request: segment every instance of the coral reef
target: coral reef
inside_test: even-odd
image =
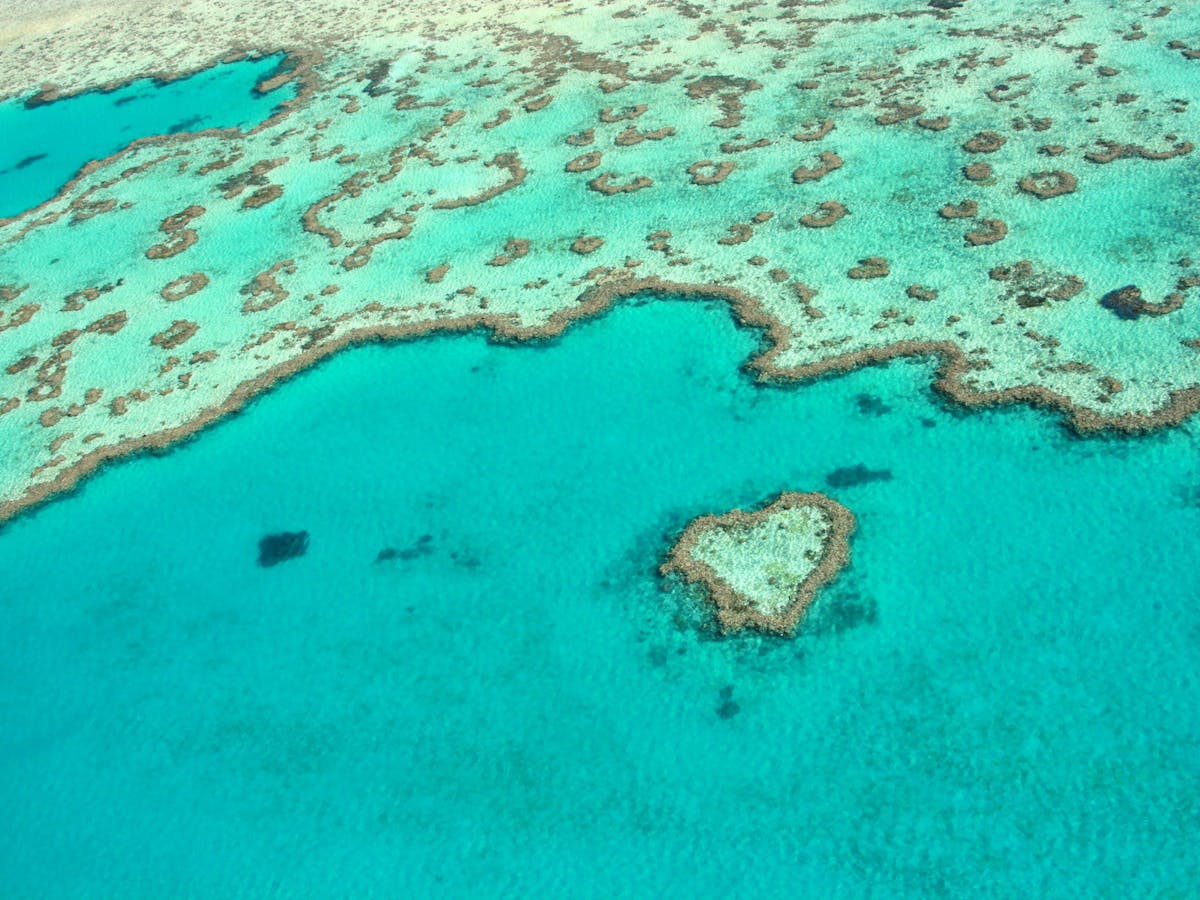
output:
[[[685,581],[701,587],[716,610],[717,622],[726,633],[748,627],[789,636],[817,595],[818,590],[833,579],[849,561],[849,538],[855,527],[854,514],[831,498],[819,493],[785,493],[755,512],[736,510],[720,515],[705,515],[689,523],[660,569],[663,576],[677,575]]]
[[[1200,222],[1190,215],[1199,102],[1188,76],[1200,12],[1181,5],[1159,16],[1137,16],[1123,5],[1037,6],[1035,25],[1014,26],[993,3],[916,4],[883,12],[867,0],[789,3],[755,11],[725,0],[703,10],[671,0],[607,7],[571,0],[554,7],[510,0],[479,10],[363,0],[351,31],[329,33],[271,0],[242,9],[185,0],[125,17],[97,9],[95,30],[70,23],[0,45],[0,92],[37,106],[149,75],[168,81],[213,65],[289,47],[286,62],[257,88],[279,97],[254,127],[140,136],[126,148],[89,164],[37,206],[0,223],[0,520],[67,488],[108,459],[178,441],[330,353],[366,341],[482,331],[503,342],[547,338],[629,296],[669,294],[726,302],[739,323],[764,332],[764,348],[747,366],[762,381],[798,381],[903,357],[933,356],[937,390],[959,404],[1027,403],[1060,411],[1074,429],[1138,432],[1178,423],[1200,408],[1200,307],[1185,300],[1200,282]],[[843,61],[828,54],[852,33],[856,52]],[[140,49],[166,42],[176,49],[169,63]],[[1173,65],[1179,77],[1161,82],[1145,74]],[[229,54],[252,34],[259,50]]]

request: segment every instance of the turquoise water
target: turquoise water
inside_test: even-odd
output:
[[[165,83],[143,78],[111,92],[92,91],[28,110],[21,98],[0,102],[0,190],[0,218],[13,216],[50,198],[88,162],[106,157],[144,136],[233,127],[246,128],[266,118],[277,105],[295,93],[290,85],[266,95],[255,92],[254,86],[272,74],[282,62],[282,55],[215,66],[189,77]]]
[[[169,455],[129,460],[0,532],[0,801],[7,839],[0,844],[0,877],[6,896],[692,895],[969,896],[1187,895],[1200,880],[1194,837],[1200,806],[1200,615],[1194,551],[1200,512],[1196,438],[1189,427],[1137,440],[1076,440],[1052,416],[1025,409],[958,413],[933,399],[928,365],[899,363],[793,389],[757,388],[737,367],[757,345],[718,305],[686,301],[626,305],[542,348],[511,348],[468,336],[352,350],[301,376]],[[826,490],[859,516],[851,565],[818,601],[797,639],[715,638],[698,627],[680,591],[662,591],[654,567],[691,516],[760,502],[783,490]],[[264,533],[308,530],[308,555],[267,569],[254,562]],[[830,472],[859,464],[893,477],[830,489]],[[420,547],[431,551],[377,564],[380,549]],[[736,715],[717,714],[730,687]]]

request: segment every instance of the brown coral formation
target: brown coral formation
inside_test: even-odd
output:
[[[997,103],[1005,103],[1019,99],[1028,95],[1032,89],[1029,85],[1016,86],[1010,82],[1025,82],[1030,78],[1028,74],[1014,76],[1007,82],[998,84],[985,92],[985,96]]]
[[[850,560],[849,539],[856,527],[855,518],[849,510],[824,494],[788,492],[780,495],[770,504],[755,512],[737,510],[721,515],[706,515],[692,521],[683,532],[660,569],[661,576],[677,575],[687,583],[701,586],[714,606],[718,624],[726,633],[748,628],[790,636],[822,587],[831,582]],[[708,565],[695,557],[694,551],[702,535],[711,529],[744,530],[758,526],[783,510],[814,505],[825,513],[830,526],[817,564],[798,587],[790,603],[777,613],[769,614],[757,609],[750,599],[740,595]]]
[[[587,182],[588,188],[608,196],[625,193],[631,193],[649,187],[654,183],[652,178],[642,176],[638,176],[623,184],[614,184],[610,181],[614,177],[613,173],[607,172]]]
[[[1194,150],[1194,144],[1188,141],[1179,141],[1166,150],[1153,151],[1141,145],[1133,144],[1125,144],[1108,140],[1098,140],[1096,143],[1103,149],[1086,153],[1084,158],[1093,163],[1106,164],[1116,160],[1138,158],[1146,160],[1165,160],[1189,154]]]
[[[694,163],[688,167],[687,171],[693,185],[710,185],[722,183],[735,167],[735,163],[728,161],[717,162],[705,159]]]
[[[970,153],[991,153],[1000,149],[1006,142],[1007,138],[993,131],[981,131],[962,144],[963,149]]]
[[[489,130],[498,127],[511,119],[512,113],[509,109],[505,108],[500,110],[493,119],[486,121],[482,124],[483,128]]]
[[[165,350],[171,350],[181,345],[189,340],[198,332],[200,327],[197,323],[185,320],[176,320],[168,328],[152,336],[149,343]]]
[[[0,332],[17,328],[29,322],[41,307],[40,304],[26,304],[8,313],[0,312]]]
[[[113,335],[117,333],[127,324],[128,316],[126,312],[122,310],[104,316],[96,320],[87,326],[85,331],[89,333]]]
[[[756,149],[761,149],[771,145],[772,141],[766,138],[761,138],[751,142],[725,141],[720,146],[721,153],[733,154],[745,152]]]
[[[12,375],[16,375],[37,364],[40,358],[34,355],[26,355],[5,368],[6,374]]]
[[[627,107],[619,111],[617,111],[610,107],[606,107],[601,110],[599,114],[600,121],[604,123],[613,123],[635,119],[639,117],[647,111],[648,107],[645,103]]]
[[[587,171],[595,168],[600,165],[603,155],[599,152],[589,152],[578,156],[566,163],[565,170],[570,173],[578,173]]]
[[[975,163],[964,166],[962,170],[965,178],[970,181],[978,183],[989,181],[995,176],[991,165],[987,163]]]
[[[505,252],[493,258],[486,264],[496,267],[506,266],[515,260],[528,254],[531,244],[530,240],[511,238],[505,243]]]
[[[176,302],[203,290],[209,283],[208,276],[200,272],[195,272],[178,277],[170,282],[161,289],[160,294],[163,299],[169,302]]]
[[[829,227],[842,219],[849,212],[844,205],[836,201],[826,201],[819,204],[815,213],[809,213],[800,217],[799,221],[805,228],[824,228]]]
[[[925,107],[918,104],[893,103],[885,105],[886,111],[877,116],[875,120],[877,124],[886,126],[900,123],[918,117],[926,111]]]
[[[389,222],[399,222],[399,227],[374,235],[363,241],[349,254],[342,261],[342,267],[349,271],[366,265],[379,245],[389,241],[402,240],[410,235],[415,218],[409,213],[400,213],[390,207],[368,219],[366,223],[378,228]]]
[[[86,304],[95,300],[103,294],[110,292],[123,283],[120,278],[114,283],[109,283],[96,287],[90,287],[75,291],[64,298],[63,312],[78,311],[84,309]]]
[[[982,246],[996,243],[1005,238],[1008,232],[1008,227],[1002,220],[985,218],[979,220],[977,228],[964,234],[964,239],[967,244],[973,246]]]
[[[581,255],[586,255],[598,250],[604,243],[604,239],[597,236],[580,236],[571,243],[570,250],[575,253]]]
[[[368,173],[360,170],[338,184],[338,189],[317,200],[302,214],[301,221],[303,229],[307,232],[325,237],[331,247],[339,247],[343,242],[344,238],[336,228],[329,227],[320,221],[320,216],[323,211],[334,206],[345,197],[356,198],[360,196],[365,188],[364,182]]]
[[[1101,305],[1123,319],[1134,320],[1144,316],[1156,317],[1166,315],[1181,308],[1185,298],[1183,293],[1179,291],[1171,293],[1162,302],[1154,303],[1145,300],[1140,289],[1134,285],[1129,285],[1106,293],[1099,301]]]
[[[252,165],[249,170],[226,179],[217,185],[217,189],[221,191],[225,199],[233,199],[242,193],[247,187],[253,187],[265,189],[271,187],[279,188],[280,194],[283,190],[277,185],[270,185],[267,177],[270,172],[287,162],[287,156],[273,159],[260,160]]]
[[[882,257],[873,256],[859,260],[859,263],[847,272],[848,277],[858,280],[871,279],[885,277],[890,274],[890,266],[888,260]]]
[[[1062,170],[1036,172],[1026,176],[1018,182],[1019,189],[1042,200],[1060,196],[1074,192],[1077,188],[1077,179],[1071,174]]]
[[[975,200],[962,200],[958,205],[948,204],[942,207],[939,211],[939,216],[945,219],[952,220],[959,219],[974,218],[978,212],[978,204]]]
[[[277,184],[272,184],[256,190],[245,198],[242,203],[242,209],[256,209],[266,205],[280,198],[283,193],[283,187]]]
[[[633,126],[629,126],[617,135],[614,139],[614,143],[619,146],[633,146],[646,140],[657,141],[672,136],[676,133],[675,128],[671,126],[667,126],[651,131],[639,131]]]
[[[500,184],[476,194],[450,200],[441,200],[434,203],[432,208],[447,210],[482,204],[523,183],[528,174],[516,153],[501,153],[484,165],[501,169],[508,173],[508,178]]]
[[[730,225],[728,229],[729,235],[718,239],[717,244],[728,246],[744,243],[753,236],[754,232],[752,225],[742,223]]]
[[[254,276],[251,282],[241,288],[241,293],[247,297],[242,306],[242,313],[248,314],[266,310],[282,302],[289,296],[289,292],[280,285],[276,277],[281,271],[288,275],[296,273],[295,260],[287,259],[276,263],[267,270]]]
[[[164,219],[158,230],[169,236],[166,240],[149,248],[145,254],[148,259],[163,259],[175,256],[192,246],[198,241],[198,233],[188,226],[190,222],[204,214],[206,210],[203,206],[194,205]]]
[[[1011,264],[996,266],[988,273],[991,279],[1004,284],[1005,288],[1000,297],[1002,301],[1015,303],[1021,310],[1045,306],[1051,303],[1068,300],[1080,293],[1087,285],[1077,276],[1036,268],[1031,260],[1020,260]]]
[[[823,138],[833,131],[836,126],[833,120],[828,119],[816,121],[806,122],[801,125],[806,130],[793,134],[793,139],[802,142],[811,142],[819,140]]]
[[[841,157],[831,151],[824,151],[818,155],[819,164],[811,167],[799,167],[792,172],[792,179],[794,183],[799,184],[819,180],[831,172],[842,167],[844,163]]]
[[[60,349],[46,358],[39,366],[35,372],[34,385],[26,394],[26,399],[33,402],[42,402],[59,397],[62,393],[62,385],[66,377],[68,364],[72,357],[72,351],[64,349]]]
[[[684,87],[690,99],[697,100],[705,100],[711,97],[716,97],[722,117],[710,123],[715,127],[734,128],[741,124],[744,117],[744,106],[741,100],[742,96],[752,91],[761,89],[762,85],[758,82],[750,79],[723,75],[714,75],[700,78],[687,83]]]

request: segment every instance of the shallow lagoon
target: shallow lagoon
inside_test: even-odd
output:
[[[295,92],[291,85],[265,95],[254,91],[255,86],[271,76],[284,58],[278,55],[215,66],[188,77],[166,83],[144,78],[109,92],[93,91],[28,109],[21,98],[0,102],[0,132],[5,136],[0,145],[0,218],[13,216],[49,199],[87,163],[113,154],[137,139],[154,135],[199,131],[211,128],[247,128],[266,118],[276,106]]]
[[[505,348],[472,336],[355,349],[301,376],[169,455],[128,461],[0,532],[4,650],[0,657],[0,801],[10,838],[0,850],[0,871],[11,895],[465,893],[485,885],[510,893],[710,895],[720,891],[1014,896],[1186,892],[1200,877],[1193,849],[1200,739],[1196,441],[1189,427],[1137,440],[1076,440],[1050,415],[1023,409],[958,413],[929,394],[930,364],[895,364],[793,389],[759,388],[738,370],[757,337],[733,327],[722,305],[687,301],[626,305],[542,348]],[[674,535],[695,514],[757,503],[782,490],[826,490],[858,515],[851,565],[817,603],[797,639],[713,638],[680,613],[682,594],[663,591],[654,570]],[[256,566],[257,541],[268,532],[304,529],[312,536],[307,556],[267,569]],[[829,488],[828,474],[860,463],[893,478]],[[411,559],[375,563],[380,549],[422,547]]]

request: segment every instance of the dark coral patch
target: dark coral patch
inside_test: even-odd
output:
[[[990,164],[986,163],[975,163],[964,166],[962,170],[965,178],[973,182],[985,182],[993,178],[993,170]]]
[[[969,246],[983,246],[996,243],[1005,238],[1008,232],[1008,227],[1001,219],[979,219],[979,227],[965,234],[964,239]]]
[[[164,286],[159,293],[163,299],[169,302],[176,302],[194,294],[205,288],[209,283],[208,276],[200,272],[196,272],[181,276]]]
[[[1040,199],[1047,199],[1074,192],[1077,188],[1077,179],[1071,173],[1061,170],[1036,172],[1023,178],[1018,183],[1019,189]]]
[[[423,534],[410,547],[402,549],[387,547],[379,551],[375,560],[376,563],[386,562],[398,560],[403,561],[410,561],[429,554],[433,552],[432,541],[432,534]]]
[[[893,409],[876,395],[865,393],[861,393],[856,396],[855,401],[857,407],[860,413],[877,417],[885,415]]]
[[[262,567],[270,567],[289,560],[303,556],[308,550],[309,538],[307,530],[298,532],[283,532],[264,536],[259,542],[258,565]]]
[[[818,604],[815,610],[816,615],[812,618],[810,634],[819,635],[836,635],[867,625],[875,624],[879,618],[878,603],[874,598],[862,596],[856,592],[846,592],[832,596]]]
[[[952,204],[947,204],[939,210],[939,216],[945,219],[955,219],[972,218],[976,216],[978,212],[978,205],[976,201],[967,199],[956,205]]]
[[[795,169],[792,175],[793,182],[797,184],[818,180],[833,171],[843,166],[843,161],[841,157],[831,151],[824,151],[818,156],[819,164],[811,167],[802,166]]]
[[[740,705],[730,697],[723,696],[721,701],[715,710],[721,719],[727,720],[732,718],[740,712]]]
[[[1181,308],[1185,297],[1181,292],[1172,293],[1160,303],[1152,303],[1145,300],[1140,289],[1134,285],[1129,285],[1106,293],[1100,300],[1101,305],[1123,319],[1134,320],[1144,315],[1151,316],[1162,316]]]
[[[850,278],[860,280],[887,277],[891,270],[887,259],[873,256],[859,260],[859,264],[851,268],[847,273]]]
[[[837,222],[849,212],[844,205],[836,201],[827,201],[819,204],[815,213],[806,214],[800,217],[800,222],[804,227],[813,228],[823,228],[831,226]]]
[[[735,163],[728,161],[717,162],[705,159],[694,163],[686,169],[691,178],[691,183],[697,185],[709,185],[721,183],[735,167]]]
[[[873,470],[860,463],[847,467],[841,467],[830,472],[825,479],[827,485],[833,488],[840,488],[856,486],[873,482],[892,480],[893,475],[890,469]]]
[[[587,186],[591,190],[610,196],[625,193],[631,193],[653,185],[653,179],[643,176],[638,176],[623,184],[614,184],[610,182],[614,176],[611,172],[606,172],[588,182]]]
[[[993,131],[984,131],[975,135],[962,145],[964,150],[971,153],[991,153],[997,151],[1005,144],[1007,139],[1003,136]]]
[[[586,171],[596,168],[600,163],[602,159],[601,153],[597,152],[589,152],[579,156],[566,163],[565,168],[566,172],[577,173]]]
[[[918,116],[925,112],[925,107],[915,104],[894,103],[885,105],[886,111],[875,118],[875,122],[880,125],[890,125],[899,123]]]
[[[832,131],[836,127],[833,120],[816,120],[805,122],[802,126],[805,130],[797,133],[793,135],[793,139],[802,142],[810,142],[822,139]]]

